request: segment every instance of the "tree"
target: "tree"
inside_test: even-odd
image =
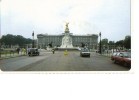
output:
[[[114,45],[116,43],[113,41],[109,41],[108,45],[109,44],[110,45]]]
[[[118,46],[123,47],[124,45],[124,40],[120,40],[115,43],[117,47]]]
[[[16,35],[8,34],[7,35],[3,35],[0,42],[6,45],[10,45],[9,46],[14,45],[25,46],[23,45],[28,44],[32,43],[32,39],[27,38],[29,39],[27,39],[20,35]]]
[[[26,39],[25,40],[25,44],[28,44],[32,43],[32,39],[28,38]]]
[[[2,40],[1,39],[0,37],[0,44]]]
[[[15,45],[15,36],[10,34],[9,34],[2,36],[1,41],[2,42],[6,45]]]
[[[15,39],[15,42],[18,43],[19,46],[23,46],[25,43],[25,38],[23,36],[19,35],[17,35]]]
[[[1,37],[0,40],[0,50],[1,48],[2,41],[1,43]]]
[[[131,36],[126,36],[123,42],[124,42],[124,47],[127,49],[131,49]]]
[[[115,48],[115,42],[113,41],[109,41],[108,46],[110,47],[108,47],[110,50]]]
[[[102,39],[101,44],[103,45],[107,45],[108,43],[108,39],[104,38],[106,39]]]

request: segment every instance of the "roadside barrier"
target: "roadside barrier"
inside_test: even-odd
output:
[[[15,50],[1,50],[0,53],[0,59],[10,58],[14,57],[23,56],[27,55],[25,51],[26,50],[22,50],[18,52]]]

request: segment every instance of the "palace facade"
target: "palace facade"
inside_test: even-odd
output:
[[[75,47],[82,47],[80,46],[84,45],[91,49],[97,49],[98,41],[98,35],[96,34],[80,35],[74,35],[71,33],[69,33],[71,38],[72,38],[72,45]],[[60,34],[62,35],[53,35],[43,34],[39,34],[37,35],[38,41],[38,47],[40,48],[44,48],[48,47],[49,43],[50,45],[51,43],[52,47],[60,47],[62,43],[62,38],[63,38],[65,33]]]
[[[98,41],[98,35],[96,34],[80,35],[73,35],[73,33],[70,33],[68,25],[70,24],[68,23],[66,23],[66,25],[64,33],[63,33],[59,35],[53,35],[43,34],[39,34],[37,35],[38,41],[38,47],[41,48],[45,48],[51,45],[51,47],[61,47],[63,46],[62,41],[63,43],[62,39],[66,36],[72,40],[71,43],[72,47],[81,47],[85,46],[89,48],[90,49],[97,49]],[[68,46],[69,45],[65,46],[68,47]]]

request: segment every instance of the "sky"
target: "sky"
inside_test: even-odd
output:
[[[65,26],[66,22],[69,22],[69,28],[70,32],[74,35],[98,34],[101,32],[102,36],[102,39],[106,38],[110,41],[116,41],[124,39],[126,35],[131,35],[130,8],[130,0],[1,0],[1,11],[0,15],[1,19],[1,36],[6,34],[21,35],[27,38],[32,38],[32,33],[34,30],[35,38],[37,38],[37,34],[49,34],[51,35],[58,34],[58,35],[63,33],[65,29]]]

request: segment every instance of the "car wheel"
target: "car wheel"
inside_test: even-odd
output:
[[[115,59],[114,61],[115,65],[117,63]]]
[[[123,65],[126,67],[128,66],[128,65],[125,61]]]

